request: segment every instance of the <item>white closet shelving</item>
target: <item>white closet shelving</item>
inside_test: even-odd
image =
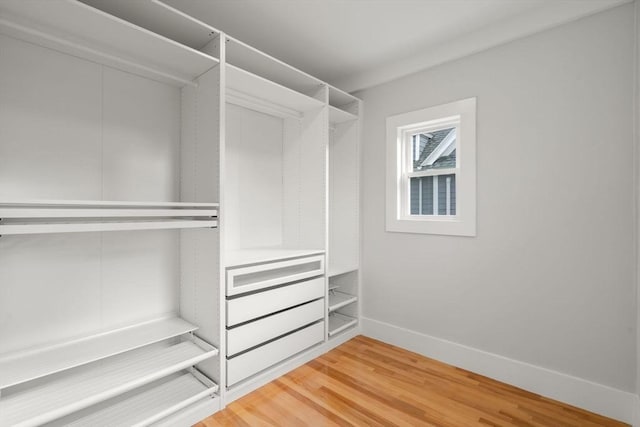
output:
[[[345,315],[335,312],[334,312],[329,315],[329,328],[328,326],[329,331],[328,333],[330,337],[332,337],[353,327],[359,322],[357,318]]]
[[[70,341],[57,343],[50,345],[4,355],[0,360],[0,388],[9,387],[113,356],[178,336],[196,331],[198,327],[178,318],[166,318],[107,332]]]
[[[333,337],[357,325],[359,313],[358,304],[360,285],[359,262],[360,245],[359,196],[359,146],[361,102],[353,96],[333,87],[329,87],[328,95],[330,128],[329,139],[329,217],[328,236],[329,244],[327,276],[329,284],[328,303],[328,336]]]
[[[50,201],[0,201],[0,235],[56,233],[73,232],[153,230],[164,229],[204,228],[217,226],[218,203],[205,204],[171,203],[96,201]]]
[[[55,426],[76,427],[93,427],[97,425],[102,425],[116,427],[139,427],[151,425],[203,399],[218,391],[218,386],[203,375],[184,374],[139,392],[135,392],[125,400],[108,404],[102,409],[85,416],[69,420],[64,420],[64,424],[53,423]]]
[[[74,0],[43,1],[6,0],[0,3],[0,32],[24,40],[150,78],[178,85],[191,84],[194,79],[208,71],[218,63],[218,59],[87,5]]]
[[[357,296],[337,291],[330,291],[329,296],[329,302],[328,309],[330,313],[350,304],[357,302]]]
[[[359,144],[362,107],[360,100],[221,32],[197,18],[199,5],[173,0],[0,0],[0,159],[0,295],[0,312],[7,321],[0,322],[0,426],[132,426],[193,424],[272,377],[358,333],[360,285],[359,256]]]
[[[216,349],[199,340],[198,343],[185,341],[168,347],[150,347],[111,358],[86,370],[77,370],[63,377],[19,391],[0,400],[0,422],[4,425],[38,426],[108,399],[194,365],[218,354]]]
[[[77,425],[149,425],[182,411],[192,415],[179,423],[194,423],[219,408],[221,322],[218,218],[220,117],[222,104],[219,33],[159,1],[128,2],[7,0],[0,3],[0,124],[4,132],[0,144],[0,294],[0,311],[4,320],[0,326],[0,426]],[[130,8],[133,18],[124,20],[124,10]],[[160,31],[163,25],[178,30]]]

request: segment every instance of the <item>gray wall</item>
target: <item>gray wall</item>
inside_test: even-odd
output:
[[[374,319],[628,391],[635,391],[636,337],[633,169],[633,58],[634,16],[633,5],[627,5],[358,93],[365,101],[363,164],[363,315]],[[478,213],[477,237],[471,238],[385,232],[385,117],[473,96],[477,97],[478,172],[477,183]]]

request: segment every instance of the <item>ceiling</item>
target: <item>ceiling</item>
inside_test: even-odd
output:
[[[625,3],[631,0],[163,0],[167,3],[260,50],[347,91],[352,91],[369,87],[557,25]]]

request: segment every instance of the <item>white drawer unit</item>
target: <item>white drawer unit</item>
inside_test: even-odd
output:
[[[324,299],[319,299],[246,324],[227,330],[227,356],[231,356],[256,346],[277,337],[324,318],[325,303]]]
[[[319,322],[250,351],[235,357],[227,359],[227,385],[231,386],[267,368],[292,356],[324,340],[324,322]]]
[[[325,291],[325,280],[323,276],[317,278],[288,285],[249,295],[226,300],[227,309],[227,327],[229,327],[245,322],[316,299],[324,297]]]
[[[227,295],[231,296],[254,291],[295,281],[302,280],[316,276],[323,275],[325,266],[323,254],[314,256],[292,259],[275,262],[254,265],[228,268],[226,272],[226,285]]]

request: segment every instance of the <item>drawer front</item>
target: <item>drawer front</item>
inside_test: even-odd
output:
[[[279,311],[318,298],[324,297],[325,293],[325,281],[324,277],[319,277],[314,279],[262,292],[240,297],[226,301],[227,309],[227,325],[228,327]]]
[[[254,291],[291,282],[305,279],[324,274],[324,255],[319,255],[295,259],[227,269],[226,274],[226,287],[227,295],[231,296]]]
[[[324,322],[319,322],[301,330],[264,345],[241,355],[231,358],[227,362],[227,384],[230,386],[239,382],[318,343],[323,341],[324,337]]]
[[[227,355],[232,356],[240,352],[282,335],[318,320],[323,319],[325,307],[324,299],[320,299],[258,320],[227,330]]]

